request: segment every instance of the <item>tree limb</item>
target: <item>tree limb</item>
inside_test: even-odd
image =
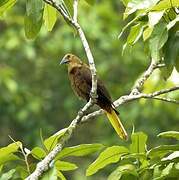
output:
[[[36,168],[34,172],[28,177],[27,176],[26,180],[37,180],[43,173],[44,172],[49,169],[49,166],[56,156],[62,149],[67,141],[71,138],[72,134],[80,123],[83,123],[89,121],[90,119],[95,117],[104,113],[105,112],[101,109],[92,113],[85,115],[88,109],[94,104],[94,100],[95,100],[97,96],[96,92],[97,86],[97,81],[96,70],[93,57],[88,44],[87,40],[83,31],[80,25],[78,24],[77,19],[77,14],[78,0],[74,0],[73,8],[74,6],[73,20],[66,10],[62,4],[58,4],[56,1],[52,0],[45,0],[43,1],[51,5],[59,11],[65,20],[71,24],[77,31],[79,35],[85,50],[88,60],[92,76],[92,86],[91,93],[92,97],[88,103],[79,111],[76,117],[71,123],[62,137],[60,143],[58,143],[55,147],[42,161],[38,163]],[[150,65],[148,68],[138,80],[132,89],[130,94],[122,96],[113,103],[117,107],[128,102],[142,98],[148,98],[161,100],[178,104],[178,100],[170,100],[172,99],[162,97],[158,97],[159,95],[168,93],[179,89],[179,86],[168,89],[166,89],[158,91],[148,94],[141,93],[141,90],[145,82],[151,75],[156,68],[159,68],[165,66],[157,62],[156,64],[154,60],[152,60]]]

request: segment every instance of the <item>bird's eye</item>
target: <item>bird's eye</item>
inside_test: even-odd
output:
[[[70,55],[67,55],[67,58],[70,58]]]

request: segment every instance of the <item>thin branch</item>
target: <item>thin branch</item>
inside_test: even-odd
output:
[[[96,88],[97,90],[97,81],[96,70],[93,57],[86,38],[84,33],[80,25],[78,24],[77,19],[77,14],[78,0],[74,0],[74,5],[73,3],[74,11],[74,15],[73,19],[65,12],[62,4],[58,4],[56,1],[52,0],[45,0],[43,1],[51,5],[59,11],[66,21],[68,21],[77,31],[79,35],[86,53],[91,71],[92,79],[91,97],[89,101],[78,113],[76,117],[71,123],[69,126],[61,139],[60,143],[58,143],[54,149],[40,162],[38,163],[36,168],[34,172],[29,176],[25,179],[28,180],[37,180],[43,173],[44,172],[49,169],[50,164],[56,156],[62,149],[65,144],[69,139],[71,137],[77,126],[81,121],[82,118],[90,107],[94,105],[95,100],[97,97]]]
[[[73,7],[74,11],[73,16],[73,21],[76,22],[77,22],[78,12],[78,0],[74,0]]]

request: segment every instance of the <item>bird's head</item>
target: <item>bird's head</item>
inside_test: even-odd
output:
[[[76,56],[72,54],[66,54],[61,61],[60,64],[61,65],[62,64],[73,65],[77,64],[75,65],[82,64],[81,60]]]

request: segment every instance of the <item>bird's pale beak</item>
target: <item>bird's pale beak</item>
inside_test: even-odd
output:
[[[65,64],[69,62],[69,58],[68,60],[67,57],[65,57],[60,61],[60,65]]]

